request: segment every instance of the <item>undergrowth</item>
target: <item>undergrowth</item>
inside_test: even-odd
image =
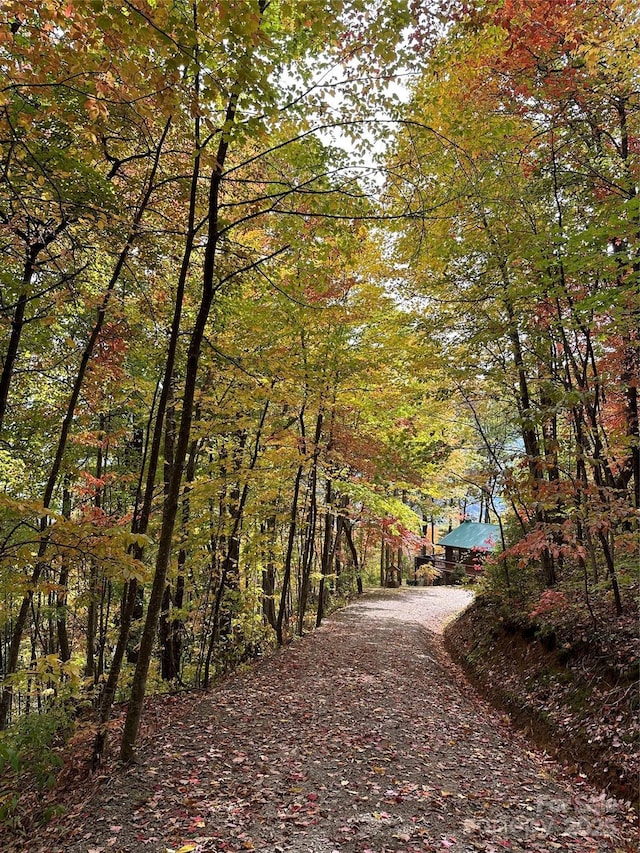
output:
[[[32,713],[22,717],[7,731],[0,733],[0,777],[2,781],[0,788],[0,824],[16,829],[22,825],[25,809],[24,802],[29,793],[51,791],[56,785],[57,776],[64,764],[62,752],[75,727],[74,712],[64,702],[51,706],[39,713]],[[42,818],[45,822],[56,813],[56,806],[42,811]]]

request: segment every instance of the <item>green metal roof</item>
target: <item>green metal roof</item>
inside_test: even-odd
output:
[[[438,541],[437,545],[443,545],[465,549],[492,550],[500,541],[499,525],[466,521]]]

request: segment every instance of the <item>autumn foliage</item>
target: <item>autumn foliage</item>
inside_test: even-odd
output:
[[[506,552],[487,565],[486,583],[529,611],[577,593],[587,610],[594,596],[611,597],[615,613],[624,610],[637,543],[639,494],[638,36],[628,4],[539,0],[437,5],[390,0],[374,7],[363,0],[195,2],[5,1],[0,14],[0,333],[0,723],[82,704],[94,725],[94,767],[103,759],[113,702],[129,700],[122,758],[132,758],[145,691],[170,685],[208,687],[217,676],[320,623],[327,609],[409,562],[466,510],[501,522]],[[388,82],[395,74],[412,85],[400,98]]]

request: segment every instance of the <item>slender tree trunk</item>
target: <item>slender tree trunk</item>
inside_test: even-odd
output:
[[[226,587],[224,571],[222,569],[220,580],[213,605],[212,614],[209,626],[210,631],[203,671],[203,679],[202,683],[205,690],[209,690],[211,674],[211,665],[216,644],[219,638],[219,617],[223,595]]]
[[[133,578],[125,588],[125,593],[121,615],[121,624],[118,638],[107,680],[101,699],[99,715],[99,727],[94,740],[92,755],[92,772],[96,771],[102,762],[106,745],[108,726],[122,664],[125,655],[129,630],[138,595],[138,587],[136,582]]]
[[[337,588],[340,581],[342,570],[341,551],[344,527],[344,517],[338,513],[336,520],[336,531],[335,538],[332,550],[331,560],[333,564],[333,569],[335,576],[335,583],[332,581],[330,589],[332,591]]]
[[[310,585],[310,577],[313,563],[316,526],[316,496],[314,483],[311,490],[310,499],[310,504],[307,519],[307,528],[305,534],[302,555],[300,581],[298,595],[297,632],[300,637],[304,632],[304,620],[308,604]]]
[[[302,563],[302,575],[299,593],[298,618],[297,627],[299,636],[303,635],[304,621],[307,607],[309,591],[311,570],[313,561],[317,514],[317,486],[319,451],[320,440],[322,435],[323,415],[321,410],[317,416],[314,437],[314,445],[310,487],[309,508],[307,520],[307,526]]]
[[[215,623],[220,638],[228,637],[231,633],[234,604],[228,600],[225,607],[222,607],[222,591],[237,591],[240,585],[239,569],[240,565],[240,530],[243,517],[244,503],[247,497],[246,488],[242,490],[238,479],[247,438],[247,431],[242,431],[236,435],[237,445],[232,452],[232,461],[234,482],[228,492],[228,499],[225,506],[221,508],[223,513],[228,516],[231,523],[231,529],[226,540],[226,551],[222,569],[222,574],[224,590],[221,584],[220,597],[217,601],[217,609]]]
[[[89,572],[89,601],[87,613],[87,617],[85,643],[85,665],[84,674],[86,678],[94,677],[95,673],[95,651],[97,631],[97,586],[98,576],[97,565],[95,561],[91,560]]]
[[[287,598],[289,591],[293,554],[295,539],[298,507],[300,488],[303,472],[303,465],[299,464],[295,480],[290,516],[287,547],[283,572],[283,578],[276,627],[276,633],[278,645],[282,646],[284,643],[284,631],[283,627],[287,605]]]
[[[56,594],[56,626],[59,658],[63,661],[68,661],[71,657],[71,650],[68,632],[67,619],[67,589],[69,574],[69,565],[68,560],[64,554],[59,579],[59,588]],[[71,496],[66,479],[63,493],[62,512],[64,518],[68,519],[71,515]]]
[[[131,532],[144,535],[147,531],[151,514],[166,412],[173,379],[186,285],[196,233],[196,211],[201,158],[200,133],[200,118],[196,115],[194,122],[195,155],[190,187],[188,220],[184,251],[177,286],[161,391],[154,421],[144,492],[141,506],[135,509]],[[123,602],[119,635],[99,711],[99,729],[94,743],[92,766],[94,771],[100,766],[105,748],[109,720],[128,640],[129,633],[138,595],[137,582],[132,578]],[[136,547],[135,552],[138,559],[143,557],[142,549]],[[199,88],[199,78],[196,74],[195,89],[197,95]],[[197,61],[197,45],[195,52]]]
[[[608,541],[606,536],[603,531],[598,530],[598,538],[601,544],[614,597],[616,612],[618,616],[622,614],[623,610],[621,596],[618,583],[612,547]]]
[[[10,383],[13,376],[20,341],[24,325],[25,313],[27,302],[27,295],[25,291],[19,296],[11,323],[11,333],[4,359],[2,373],[0,380],[0,433],[1,433],[7,408]],[[23,280],[26,286],[30,284],[33,273],[33,264],[30,258],[26,262]]]
[[[208,502],[209,510],[209,561],[209,573],[205,595],[201,607],[202,613],[206,614],[209,608],[209,600],[219,573],[221,577],[221,566],[219,567],[219,556],[221,540],[219,526],[214,525],[214,502],[211,498]],[[196,683],[199,687],[204,685],[205,681],[208,683],[211,656],[209,650],[211,634],[214,630],[213,617],[217,593],[213,596],[212,615],[208,621],[203,617],[203,626],[200,637],[198,661],[196,671]],[[223,483],[219,500],[221,510],[225,487]],[[213,463],[213,455],[209,453],[209,464]]]
[[[358,594],[363,594],[363,587],[358,554],[353,539],[351,523],[345,519],[343,522],[343,526],[345,538],[350,551],[356,579],[356,585]]]
[[[163,680],[171,680],[178,679],[180,674],[184,625],[182,618],[171,618],[171,609],[180,610],[183,605],[185,586],[185,569],[187,554],[187,550],[184,544],[179,550],[177,565],[177,575],[173,595],[169,583],[166,588],[160,620],[160,628],[159,633],[161,648],[161,672]],[[190,514],[190,505],[189,492],[195,476],[195,467],[198,445],[198,441],[193,441],[191,447],[185,478],[187,484],[183,498],[182,509],[182,538],[185,543]]]
[[[267,540],[265,552],[263,554],[264,569],[262,571],[262,608],[265,621],[275,630],[277,622],[277,618],[274,599],[276,578],[275,573],[275,552],[276,520],[276,516],[270,516],[266,521],[264,525],[264,534]]]
[[[540,463],[540,450],[533,417],[532,403],[529,392],[528,382],[519,333],[513,308],[509,299],[505,295],[505,300],[509,321],[508,333],[512,344],[512,350],[518,377],[520,413],[521,419],[523,440],[525,445],[534,492],[534,500],[539,504],[536,496],[542,481],[542,473]],[[544,548],[540,555],[542,574],[545,586],[550,587],[556,584],[557,579],[553,558],[548,548]],[[538,505],[534,514],[537,522],[544,529],[546,522],[545,511]]]
[[[89,578],[89,600],[87,616],[86,637],[85,647],[86,651],[85,677],[93,677],[95,673],[95,649],[97,629],[97,606],[98,566],[96,560],[91,559]],[[96,461],[96,480],[100,481],[103,473],[103,455],[102,444],[98,449]],[[102,487],[98,486],[95,496],[94,503],[97,510],[102,508]],[[100,414],[100,430],[101,440],[104,435],[106,422],[104,414]]]
[[[510,292],[510,276],[501,246],[492,230],[486,217],[483,212],[482,220],[487,235],[494,249],[501,275],[503,290],[503,302],[507,315],[507,333],[511,344],[512,356],[518,379],[517,399],[523,440],[526,452],[536,506],[534,516],[537,523],[544,529],[546,522],[545,514],[539,503],[537,494],[542,481],[542,474],[540,462],[540,451],[530,393],[527,373],[516,315]],[[543,581],[549,587],[554,585],[557,579],[553,558],[549,548],[544,548],[540,558]]]
[[[98,683],[105,671],[105,653],[110,615],[112,590],[112,583],[103,577],[100,592],[100,602],[98,628],[97,661],[94,676],[94,682]]]
[[[326,590],[325,587],[325,580],[331,569],[332,543],[332,536],[334,524],[334,514],[332,508],[332,482],[329,477],[326,484],[325,500],[324,535],[321,562],[321,577],[319,585],[318,600],[316,619],[316,627],[320,627],[324,614]]]

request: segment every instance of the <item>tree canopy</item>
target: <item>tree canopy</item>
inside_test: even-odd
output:
[[[628,4],[502,0],[465,6],[355,0],[284,2],[42,0],[4,3],[0,23],[0,198],[2,371],[0,388],[0,724],[81,699],[96,711],[95,766],[102,760],[113,701],[129,699],[120,756],[132,758],[147,685],[208,686],[217,675],[320,622],[327,608],[434,544],[435,529],[469,513],[501,524],[503,553],[487,568],[485,581],[504,595],[534,602],[550,587],[578,589],[588,609],[594,595],[611,595],[620,614],[637,546],[640,475],[638,428],[638,17]]]

